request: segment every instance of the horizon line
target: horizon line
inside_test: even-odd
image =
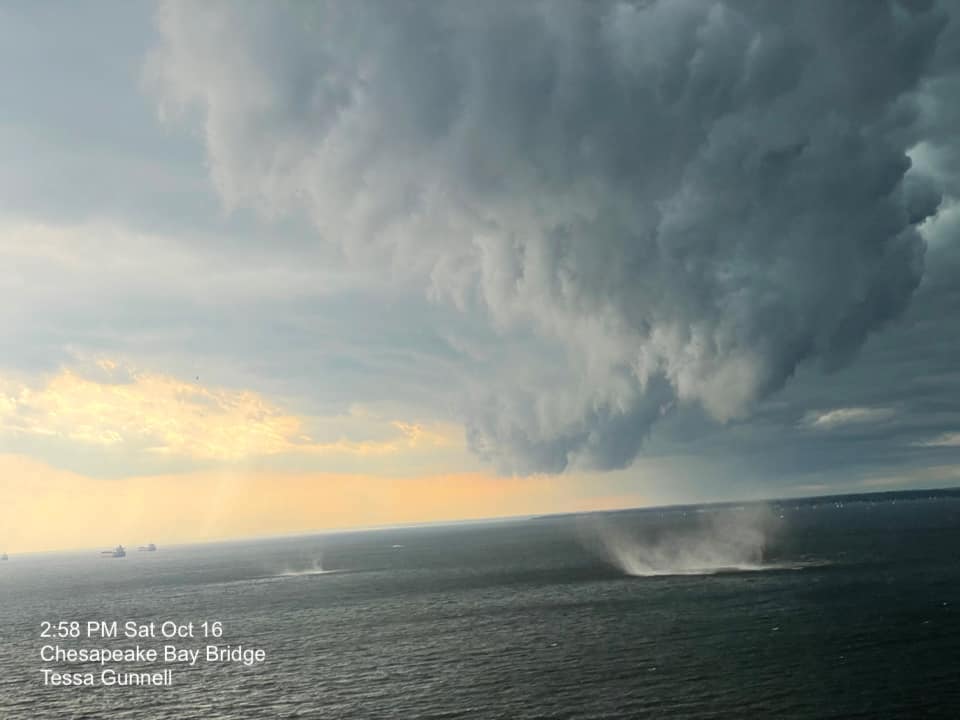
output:
[[[741,505],[751,505],[845,498],[932,493],[951,495],[960,495],[960,485],[921,488],[839,492],[813,495],[799,495],[780,497],[683,503],[547,513],[524,514],[417,522],[337,528],[325,528],[306,531],[276,534],[228,537],[168,543],[165,547],[185,547],[314,537],[329,535],[465,525],[474,525],[491,523],[632,512],[667,511],[691,508],[725,507]],[[102,546],[86,546],[41,550],[16,551],[13,555],[26,556],[83,553],[103,550]],[[143,543],[126,543],[130,548],[138,547]],[[0,554],[5,554],[4,550],[0,547]]]

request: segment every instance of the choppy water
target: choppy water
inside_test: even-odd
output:
[[[920,499],[901,496],[895,500],[791,503],[763,508],[684,509],[342,534],[245,543],[171,547],[114,560],[86,554],[15,556],[0,565],[0,718],[204,718],[489,718],[960,717],[960,499],[948,496]],[[225,643],[262,647],[267,661],[256,667],[206,665],[178,670],[172,688],[67,688],[42,685],[39,636],[42,620],[222,620]],[[62,640],[61,646],[102,645],[84,640]]]

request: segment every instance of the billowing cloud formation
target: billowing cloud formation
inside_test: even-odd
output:
[[[940,205],[950,169],[911,168],[908,152],[947,144],[945,98],[958,63],[939,43],[955,31],[945,10],[925,2],[810,3],[670,2],[503,3],[359,2],[312,5],[168,3],[157,14],[162,40],[149,65],[148,78],[166,113],[200,114],[214,183],[228,207],[252,206],[271,216],[305,212],[326,242],[337,243],[357,262],[378,264],[467,312],[482,313],[501,331],[529,331],[559,348],[561,363],[509,377],[470,393],[463,410],[473,448],[508,469],[559,471],[572,462],[602,468],[625,466],[636,456],[651,425],[678,403],[698,403],[720,421],[743,415],[809,360],[832,370],[848,361],[868,335],[904,309],[922,277],[924,246],[917,229]]]

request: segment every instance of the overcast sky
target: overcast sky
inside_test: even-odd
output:
[[[123,532],[179,539],[587,508],[960,484],[960,80],[960,15],[951,3],[923,2],[361,2],[4,2],[0,8],[0,485],[5,500],[0,545],[35,549],[105,542]],[[83,502],[128,519],[101,532],[75,517]],[[168,529],[193,522],[193,534]]]

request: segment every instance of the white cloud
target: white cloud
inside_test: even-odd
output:
[[[806,415],[803,421],[804,425],[820,430],[828,430],[843,426],[852,425],[875,423],[890,419],[894,416],[894,410],[887,408],[851,407],[847,408],[838,408],[827,411],[812,411]]]
[[[928,440],[915,443],[917,446],[928,447],[955,447],[960,448],[960,432],[947,432]]]
[[[101,360],[93,369],[64,369],[37,387],[0,375],[0,433],[10,436],[36,436],[61,438],[71,442],[201,460],[234,461],[283,454],[296,454],[322,457],[334,455],[399,455],[416,449],[441,448],[455,443],[451,428],[380,418],[358,409],[346,416],[323,418],[296,415],[252,391],[210,387],[160,374],[133,370],[110,360]]]

